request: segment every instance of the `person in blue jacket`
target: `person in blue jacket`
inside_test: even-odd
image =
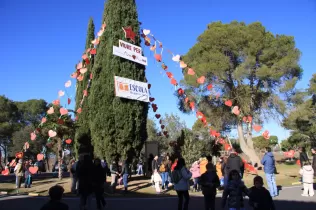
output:
[[[275,180],[275,160],[272,152],[270,147],[266,147],[266,152],[264,156],[261,161],[262,165],[264,166],[264,170],[271,197],[275,197],[278,196],[278,192],[277,187]]]

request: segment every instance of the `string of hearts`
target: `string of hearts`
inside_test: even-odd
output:
[[[58,99],[54,100],[51,107],[47,111],[45,115],[41,120],[41,123],[37,127],[30,135],[30,140],[35,141],[37,137],[40,133],[40,129],[47,121],[49,117],[48,116],[54,113],[56,108],[60,108],[59,109],[60,116],[57,122],[59,125],[64,123],[62,116],[66,115],[71,111],[61,106],[60,105],[60,98],[66,94],[68,96],[67,103],[69,106],[71,103],[71,98],[67,92],[67,88],[71,87],[73,81],[69,80],[64,85],[66,89],[58,91]],[[106,27],[106,24],[102,24],[101,28],[97,34],[97,37],[91,43],[91,47],[84,52],[82,56],[82,60],[76,66],[76,71],[71,74],[71,78],[75,79],[79,82],[83,81],[84,75],[88,70],[88,66],[90,63],[92,56],[96,55],[96,47],[100,42],[100,37],[103,33]],[[88,89],[90,88],[92,79],[93,77],[91,72],[89,77],[88,83],[86,87],[83,91],[83,95],[79,105],[79,107],[76,111],[76,116],[75,120],[78,120],[79,115],[82,111],[82,106],[86,97],[88,97]],[[29,139],[23,146],[23,150],[20,152],[16,153],[16,158],[22,158],[25,151],[30,148]],[[47,141],[49,143],[51,139],[57,136],[57,132],[56,127],[48,131],[48,135],[49,137]],[[37,156],[38,161],[45,159],[46,148],[44,145],[42,151]],[[72,144],[72,139],[69,138],[63,141],[68,145]],[[46,144],[47,147],[51,146],[51,144]],[[37,173],[37,169],[32,172]]]

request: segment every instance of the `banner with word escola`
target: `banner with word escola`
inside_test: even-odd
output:
[[[143,65],[147,65],[147,57],[143,57],[142,54],[142,48],[140,47],[129,43],[121,40],[119,40],[119,47],[113,46],[113,54],[120,57],[130,60]]]
[[[146,83],[133,80],[116,76],[114,77],[115,83],[115,92],[117,97],[120,97],[129,99],[142,101],[147,102],[149,102],[149,95],[148,84]]]

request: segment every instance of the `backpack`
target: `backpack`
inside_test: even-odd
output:
[[[160,173],[161,172],[165,172],[166,170],[165,165],[162,163],[159,168]]]
[[[172,171],[171,175],[171,179],[172,183],[177,184],[182,178],[182,176],[181,171],[175,170],[173,171]]]

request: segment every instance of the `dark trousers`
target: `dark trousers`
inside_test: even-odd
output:
[[[206,210],[215,210],[215,199],[216,195],[215,194],[211,194],[207,195],[208,194],[204,195],[205,209]]]
[[[29,176],[25,178],[25,188],[30,188],[32,183],[32,176]]]
[[[184,210],[188,210],[189,200],[190,200],[189,193],[188,191],[176,191],[178,196],[178,210]],[[184,205],[183,209],[182,209],[183,203],[183,199],[184,201]]]
[[[106,202],[104,198],[103,193],[104,193],[103,190],[96,190],[95,193],[96,202],[98,210],[99,208],[100,210],[103,205],[104,207],[106,204]],[[102,204],[102,206],[100,205]]]

